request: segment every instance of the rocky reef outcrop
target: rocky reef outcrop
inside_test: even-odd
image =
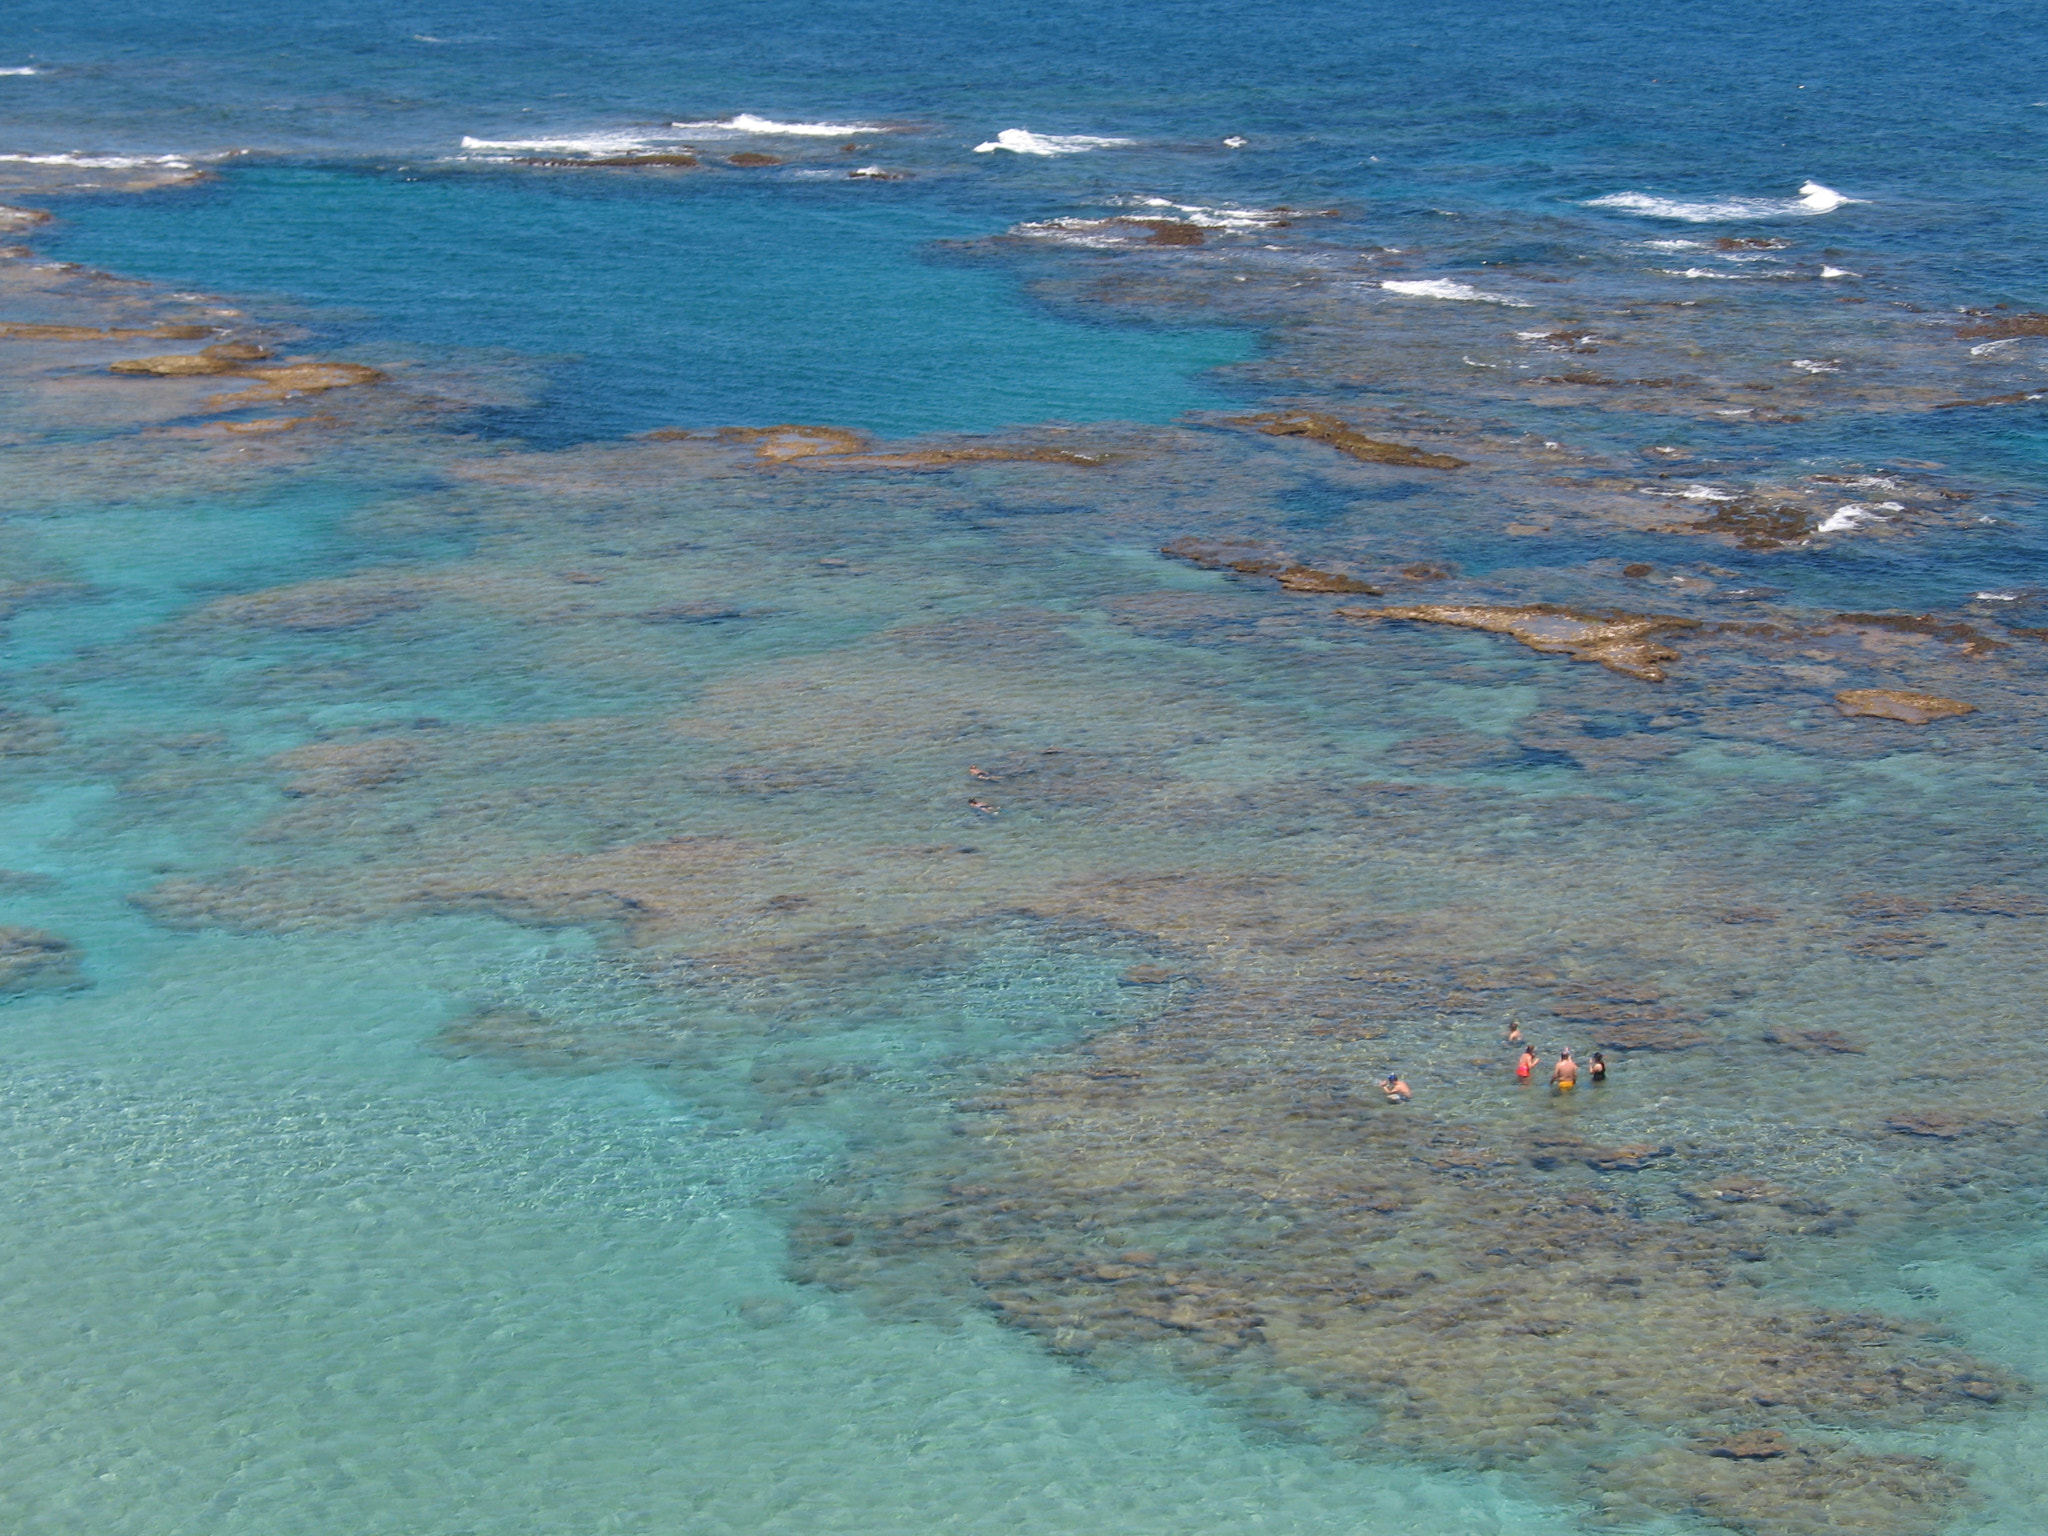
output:
[[[1930,693],[1896,689],[1870,688],[1845,690],[1835,695],[1836,708],[1845,716],[1885,719],[1913,725],[1924,725],[1940,719],[1953,718],[1975,713],[1976,705]]]
[[[1271,436],[1298,436],[1320,442],[1362,462],[1399,466],[1450,470],[1465,467],[1466,460],[1402,444],[1371,438],[1337,416],[1310,411],[1263,414],[1234,419],[1230,424],[1250,428]]]
[[[1446,604],[1396,606],[1374,609],[1338,609],[1340,615],[1353,619],[1441,624],[1506,635],[1536,650],[1592,662],[1616,672],[1653,682],[1665,680],[1665,664],[1677,660],[1679,653],[1657,642],[1658,635],[1702,628],[1701,621],[1672,615],[1598,612],[1545,603],[1512,606],[1458,605]]]
[[[89,984],[79,969],[80,954],[69,940],[45,930],[19,926],[0,926],[0,996],[78,989]]]

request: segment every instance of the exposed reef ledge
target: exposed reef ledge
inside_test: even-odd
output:
[[[828,426],[785,424],[766,427],[726,427],[703,433],[671,427],[645,434],[650,441],[708,440],[728,444],[751,444],[757,458],[772,463],[806,462],[807,467],[826,469],[939,469],[978,463],[1028,462],[1097,467],[1116,457],[1107,453],[1083,453],[1041,444],[984,442],[922,448],[914,446],[873,452],[872,439],[857,430]]]
[[[1975,706],[1965,702],[1927,693],[1888,689],[1851,689],[1835,695],[1836,708],[1845,716],[1887,719],[1913,725],[1925,725],[1939,719],[1958,717],[1976,712]]]
[[[1351,607],[1333,610],[1341,617],[1364,620],[1394,620],[1451,625],[1508,635],[1533,649],[1596,663],[1613,671],[1653,682],[1665,680],[1663,664],[1678,659],[1678,653],[1651,638],[1661,633],[1699,629],[1702,621],[1671,615],[1590,612],[1547,603],[1514,606],[1418,605],[1372,609]]]
[[[1360,461],[1398,466],[1450,470],[1465,467],[1466,461],[1448,455],[1368,437],[1346,422],[1328,414],[1304,411],[1267,414],[1232,419],[1227,425],[1252,428],[1268,436],[1302,436],[1323,443]]]

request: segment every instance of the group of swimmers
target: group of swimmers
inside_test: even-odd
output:
[[[1548,1082],[1559,1092],[1570,1091],[1576,1087],[1580,1069],[1570,1047],[1564,1047],[1551,1071]],[[1524,1046],[1515,1068],[1518,1084],[1527,1084],[1538,1064],[1538,1054],[1533,1044],[1523,1042],[1519,1022],[1513,1022],[1507,1036],[1509,1044],[1520,1043]],[[1603,1052],[1594,1051],[1588,1065],[1588,1076],[1595,1085],[1603,1083],[1608,1073]]]
[[[1565,1047],[1549,1074],[1549,1083],[1559,1092],[1571,1091],[1576,1087],[1581,1069],[1570,1047]],[[1518,1084],[1527,1085],[1540,1062],[1535,1046],[1524,1042],[1518,1021],[1510,1025],[1508,1042],[1524,1046],[1514,1071]],[[1397,1072],[1390,1072],[1380,1083],[1381,1091],[1390,1103],[1406,1103],[1412,1098],[1412,1090]],[[1594,1051],[1586,1068],[1588,1078],[1595,1086],[1603,1083],[1608,1073],[1603,1052]]]

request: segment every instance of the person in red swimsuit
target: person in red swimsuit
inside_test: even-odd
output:
[[[1524,1084],[1529,1080],[1533,1069],[1537,1061],[1537,1054],[1534,1045],[1526,1045],[1516,1067],[1516,1078]]]

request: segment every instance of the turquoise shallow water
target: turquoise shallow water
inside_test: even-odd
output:
[[[1009,27],[972,12],[449,9],[430,18],[375,5],[305,11],[287,37],[230,7],[106,21],[31,6],[3,39],[1,200],[55,215],[13,221],[0,298],[0,338],[0,926],[8,1530],[33,1532],[1236,1531],[1537,1535],[2032,1532],[2041,1490],[2039,962],[2044,933],[2039,204],[2025,16],[1873,7],[1812,24],[1758,9],[1394,15],[1054,10]],[[1415,604],[1555,637],[1617,610],[1662,626],[1608,665],[1386,610]],[[1504,1033],[1614,1060],[1600,1090],[1517,1092]],[[1973,706],[1923,726],[1843,713],[1850,689],[1901,689]],[[184,379],[108,366],[227,342],[266,352]],[[1126,142],[976,152],[1004,128]],[[373,383],[264,374],[296,359],[374,366]],[[575,163],[688,149],[696,167]],[[1398,1068],[1417,1096],[1396,1112],[1369,1085]],[[1856,202],[1799,205],[1808,175]]]

